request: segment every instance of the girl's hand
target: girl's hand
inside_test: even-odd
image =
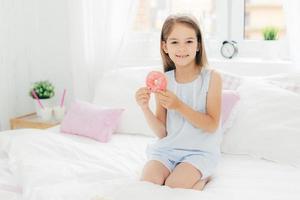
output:
[[[150,107],[149,106],[150,94],[151,94],[150,90],[146,87],[141,87],[143,88],[138,89],[135,95],[136,101],[138,104],[142,109]]]
[[[164,91],[158,91],[157,94],[156,92],[159,103],[165,108],[168,109],[172,109],[177,110],[180,106],[182,102],[180,100],[174,93],[168,90]]]

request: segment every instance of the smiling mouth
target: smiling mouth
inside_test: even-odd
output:
[[[188,57],[188,55],[176,55],[177,58],[184,58]]]

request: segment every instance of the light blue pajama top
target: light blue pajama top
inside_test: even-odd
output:
[[[167,110],[167,120],[166,122],[167,136],[158,140],[153,144],[148,146],[147,152],[148,158],[161,161],[171,170],[175,167],[167,164],[171,160],[177,163],[184,162],[189,162],[196,166],[203,174],[204,176],[208,176],[212,174],[217,164],[220,157],[220,146],[222,135],[221,126],[213,133],[208,133],[201,129],[196,127],[189,122],[177,112],[173,110]],[[175,93],[179,99],[197,111],[206,113],[206,103],[212,70],[204,68],[195,80],[188,83],[178,83],[175,79],[175,71],[173,70],[165,73],[168,79],[168,85],[167,89]]]

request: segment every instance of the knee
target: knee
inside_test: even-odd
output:
[[[184,180],[176,179],[178,178],[169,177],[171,178],[167,178],[165,182],[165,185],[172,188],[190,188],[187,184],[186,185]]]
[[[164,181],[165,181],[163,177],[158,175],[153,176],[153,175],[151,176],[145,176],[141,177],[140,181],[141,179],[141,181],[145,181],[153,183],[159,185],[163,185]]]

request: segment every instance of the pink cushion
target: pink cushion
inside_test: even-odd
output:
[[[62,122],[61,127],[61,132],[66,133],[78,135],[88,137],[97,140],[101,142],[105,142],[109,141],[110,137],[117,127],[120,120],[121,115],[124,109],[113,109],[101,108],[95,105],[86,102],[76,101],[70,107],[65,117]]]
[[[228,119],[233,108],[239,100],[240,99],[239,95],[236,91],[232,90],[223,90],[222,95],[222,124],[224,125]]]

